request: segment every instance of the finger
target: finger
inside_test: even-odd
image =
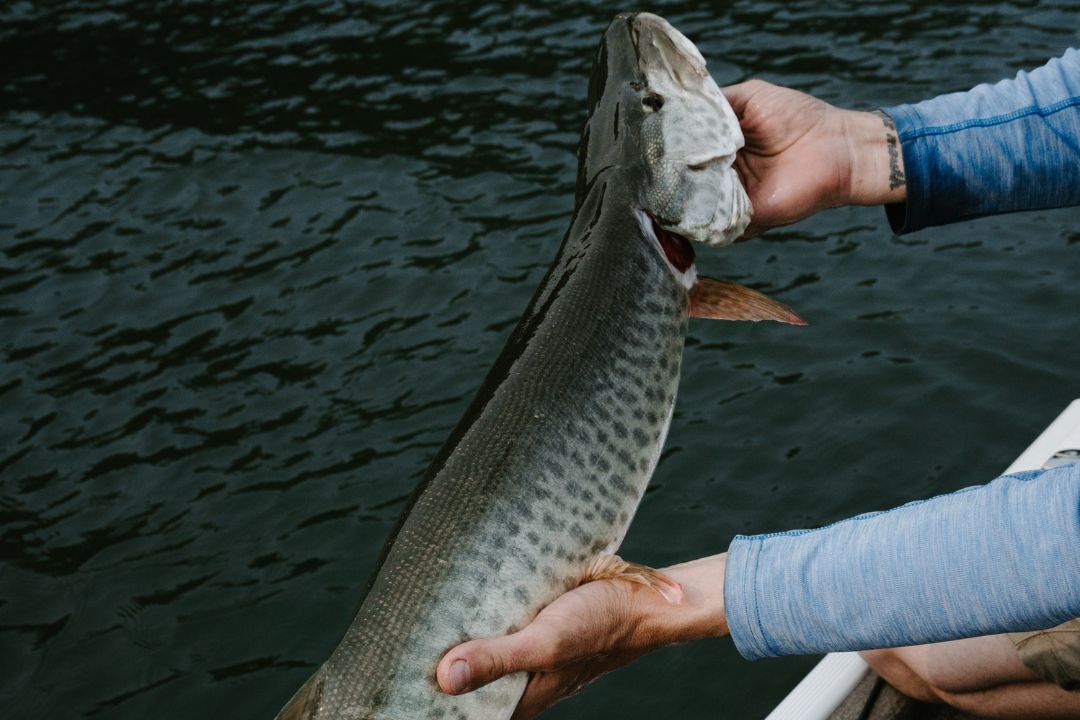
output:
[[[466,642],[451,649],[440,661],[437,667],[436,676],[440,689],[449,694],[459,694],[477,689],[505,675],[517,672],[548,669],[552,657],[551,646],[544,634],[532,632],[527,628],[520,632],[501,637]]]
[[[745,106],[748,100],[748,94],[746,88],[746,83],[732,85],[723,87],[722,91],[737,117],[742,118]]]
[[[722,90],[733,110],[737,116],[741,119],[744,113],[745,108],[751,97],[762,89],[766,83],[762,81],[754,79],[745,82],[723,87]]]
[[[510,720],[531,720],[559,700],[558,691],[560,687],[557,673],[537,673],[530,678],[525,690]]]
[[[572,683],[565,672],[556,672],[552,673],[537,673],[531,677],[524,693],[510,720],[531,720],[556,703],[580,691],[587,683],[582,679],[578,679]]]

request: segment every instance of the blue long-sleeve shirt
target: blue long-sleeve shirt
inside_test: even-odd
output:
[[[730,546],[725,577],[725,605],[730,632],[740,652],[748,658],[909,645],[1009,631],[1040,629],[1080,616],[1080,463],[1049,470],[1002,477],[989,484],[884,512],[859,516],[821,529],[736,538]],[[896,123],[904,159],[907,189],[907,202],[886,209],[894,231],[898,233],[996,213],[1080,204],[1080,52],[1072,49],[1038,69],[1001,82],[885,110]]]
[[[865,514],[820,529],[736,537],[729,548],[725,577],[725,609],[732,638],[742,655],[748,659],[791,654],[807,654],[919,644],[1010,631],[1043,629],[1080,615],[1080,462],[1043,471],[1032,471],[1004,476],[991,483],[882,512]]]
[[[1019,72],[1014,79],[980,85],[967,92],[946,94],[917,104],[883,108],[896,123],[905,166],[907,202],[885,208],[893,231],[898,234],[965,219],[1018,210],[1045,209],[1080,204],[1080,51],[1071,48],[1062,56],[1031,72]]]

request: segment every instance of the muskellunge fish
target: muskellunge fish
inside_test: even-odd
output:
[[[697,277],[689,239],[715,245],[729,243],[745,229],[752,209],[731,163],[743,140],[737,120],[693,44],[661,18],[646,13],[617,16],[604,35],[590,80],[587,123],[581,136],[574,216],[558,255],[465,416],[438,453],[392,537],[360,609],[340,644],[278,715],[279,720],[507,720],[528,681],[524,673],[508,676],[472,693],[454,697],[440,693],[435,681],[436,663],[450,647],[467,639],[504,634],[521,628],[562,592],[599,577],[623,577],[647,583],[676,603],[681,589],[658,573],[614,558],[656,465],[672,416],[689,316],[802,323],[788,308],[740,285]]]

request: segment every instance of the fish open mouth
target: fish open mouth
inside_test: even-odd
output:
[[[683,236],[665,229],[652,215],[645,213],[651,223],[653,231],[669,263],[681,273],[685,273],[693,266],[695,259],[695,254],[690,240]]]
[[[715,155],[702,160],[691,161],[687,163],[688,169],[695,172],[700,172],[708,169],[711,167],[719,165],[725,167],[730,166],[732,161],[730,155]]]

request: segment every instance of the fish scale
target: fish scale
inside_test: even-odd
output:
[[[602,236],[620,239],[607,248],[594,232],[584,256],[575,253],[576,264],[548,281],[562,286],[540,318],[522,324],[533,333],[528,351],[509,361],[513,365],[462,439],[462,444],[435,475],[402,530],[414,525],[439,526],[439,545],[456,550],[432,564],[430,554],[413,552],[408,538],[397,542],[385,565],[442,590],[421,612],[413,611],[406,624],[421,628],[409,642],[420,645],[413,657],[439,657],[449,646],[466,638],[497,634],[521,625],[563,591],[577,584],[589,559],[619,543],[651,473],[650,463],[662,445],[662,428],[651,428],[652,442],[641,447],[623,425],[635,410],[655,403],[627,386],[627,370],[651,377],[662,356],[675,355],[661,399],[673,403],[683,336],[679,317],[685,317],[686,292],[672,281],[661,259],[643,242],[639,243],[637,264],[618,233],[605,232]],[[466,699],[431,694],[433,666],[407,668],[399,664],[395,677],[397,705],[385,708],[385,717],[431,717],[462,704],[508,705],[489,696],[504,695],[512,708],[525,678],[507,678]],[[670,343],[639,348],[640,338],[626,329],[644,314],[665,327]],[[662,314],[648,313],[640,288],[667,285],[670,305]],[[627,347],[636,363],[617,371],[612,347]],[[571,499],[567,479],[591,491],[589,499]],[[608,408],[607,421],[596,414],[582,416],[581,407],[595,404]],[[659,416],[668,417],[671,407],[664,407]],[[459,603],[460,598],[489,601]],[[403,597],[398,607],[411,607]]]
[[[510,676],[467,696],[451,697],[436,690],[433,660],[464,639],[505,633],[510,628],[520,628],[544,606],[580,582],[585,568],[601,552],[614,550],[623,537],[658,458],[675,399],[688,313],[689,296],[641,231],[624,198],[610,187],[619,179],[615,176],[596,184],[577,216],[600,215],[582,231],[571,228],[559,256],[459,429],[432,466],[343,642],[299,694],[319,695],[319,705],[344,708],[340,718],[505,718],[524,688],[525,675]]]

